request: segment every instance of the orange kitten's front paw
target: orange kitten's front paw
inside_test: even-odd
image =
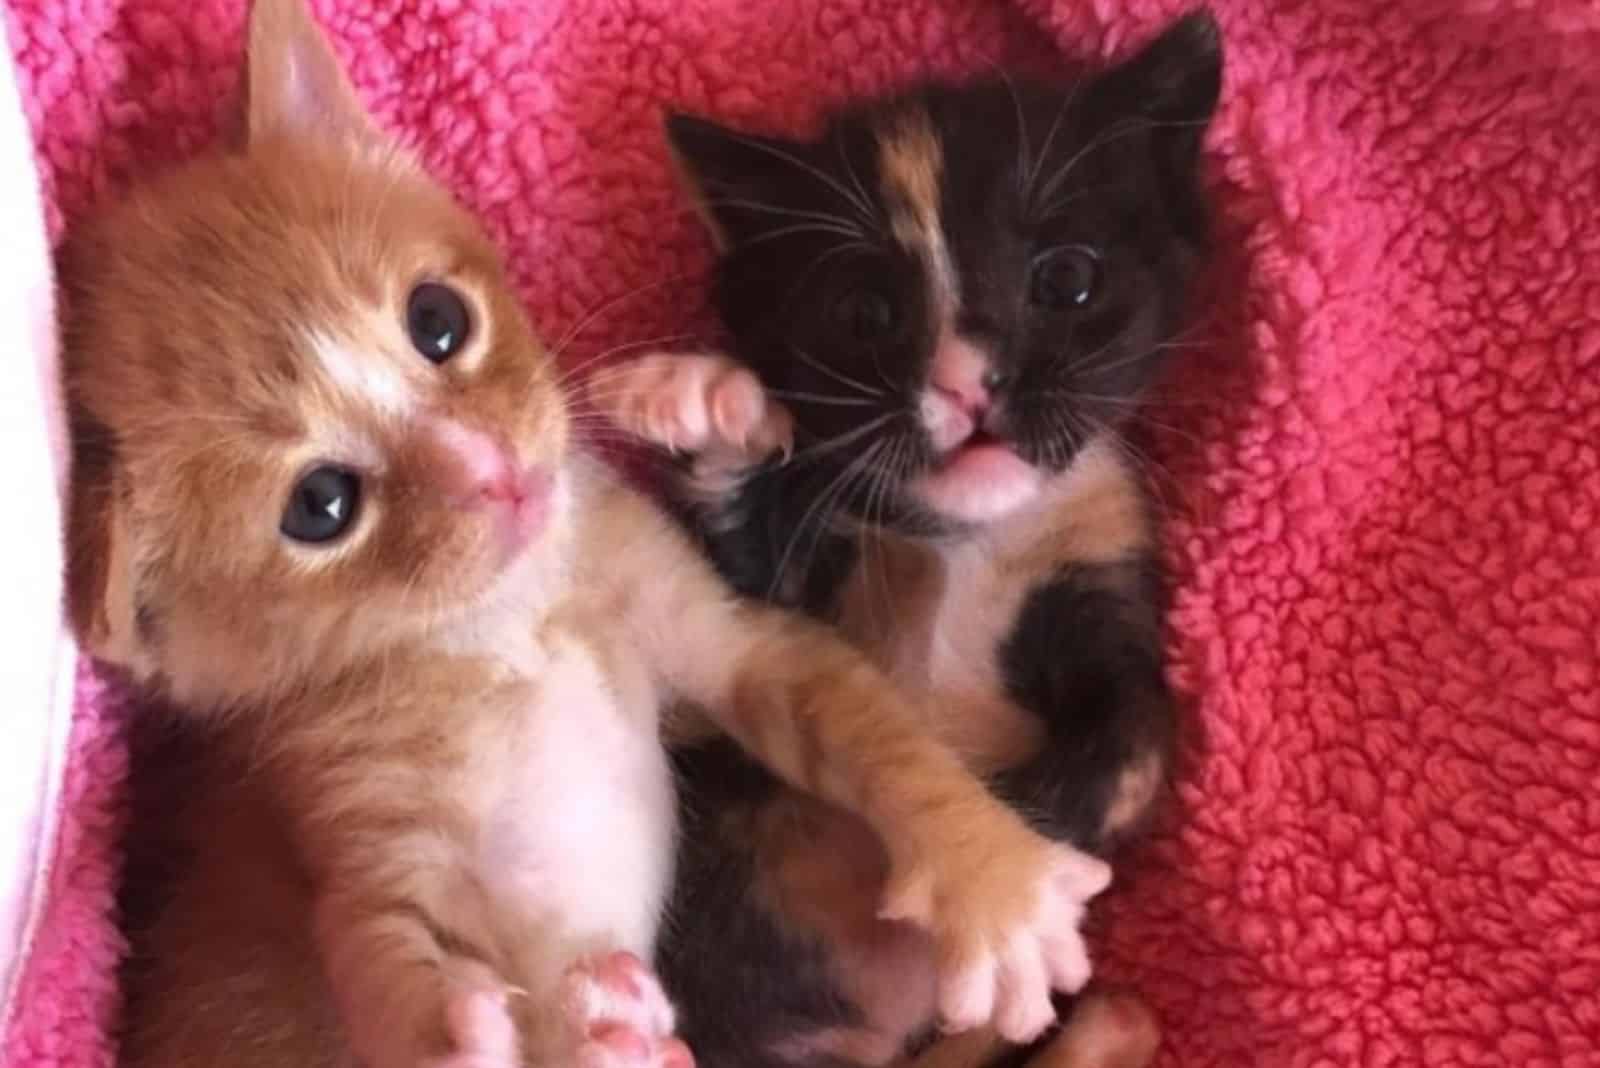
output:
[[[563,979],[562,1005],[576,1042],[576,1061],[579,1068],[694,1068],[693,1058],[685,1044],[674,1035],[674,1014],[668,998],[655,977],[634,954],[617,952],[577,961]]]
[[[657,353],[638,358],[624,367],[608,372],[590,390],[590,401],[622,429],[659,446],[688,453],[718,453],[752,462],[791,448],[794,427],[787,411],[768,397],[755,375],[725,356]]]
[[[1092,974],[1089,956],[1079,928],[1089,901],[1109,885],[1112,870],[1105,863],[1071,847],[1048,842],[1014,819],[993,821],[1001,827],[983,827],[965,822],[966,833],[946,834],[919,855],[898,866],[885,898],[882,916],[912,923],[929,931],[937,943],[940,957],[939,1006],[943,1027],[955,1032],[989,1024],[1011,1042],[1032,1041],[1056,1020],[1051,991],[1077,992]]]

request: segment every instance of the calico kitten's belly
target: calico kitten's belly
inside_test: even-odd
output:
[[[675,819],[672,783],[666,754],[659,741],[650,689],[606,677],[593,655],[582,645],[564,640],[535,674],[534,707],[526,718],[527,727],[516,740],[519,774],[500,802],[484,842],[483,868],[499,892],[513,898],[513,914],[536,913],[559,919],[574,943],[571,954],[621,947],[649,957],[671,872]]]
[[[993,551],[986,546],[956,545],[940,551],[906,540],[877,538],[861,551],[860,561],[840,591],[840,627],[901,685],[934,695],[925,705],[938,719],[930,726],[979,773],[990,773],[1023,760],[1038,750],[1044,735],[1040,720],[1010,701],[1000,669],[999,650],[1009,633],[1033,576],[1000,566]]]

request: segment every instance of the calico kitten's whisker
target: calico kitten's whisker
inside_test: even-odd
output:
[[[866,512],[867,523],[878,531],[887,530],[886,515],[892,489],[902,481],[910,439],[904,434],[896,436],[887,461],[879,467],[876,487],[879,491],[876,502],[876,519],[871,499]],[[893,601],[893,591],[889,583],[888,550],[881,536],[872,539],[872,543],[876,546],[879,559],[879,584],[886,613],[891,617],[885,621],[885,626],[893,626],[893,619],[890,611]]]
[[[791,153],[764,141],[729,131],[728,136],[748,146],[790,164],[808,174],[836,193],[860,213],[862,223],[873,223],[875,215],[869,202],[859,199],[839,182],[818,168]]]
[[[1059,169],[1046,185],[1042,195],[1050,197],[1083,158],[1094,152],[1132,134],[1171,128],[1202,127],[1207,124],[1188,121],[1164,121],[1140,119],[1115,123],[1081,149]]]
[[[1144,120],[1127,120],[1114,123],[1081,148],[1059,168],[1054,173],[1045,184],[1040,197],[1047,198],[1053,195],[1081,161],[1093,153],[1128,136],[1152,129],[1157,124]]]
[[[845,216],[825,212],[794,208],[786,208],[756,200],[733,198],[713,198],[706,201],[707,207],[732,207],[779,216],[827,224],[849,230],[857,237],[865,238],[867,235],[858,222]]]
[[[822,439],[817,444],[796,452],[789,460],[790,465],[813,461],[819,458],[849,445],[889,423],[897,414],[893,412],[887,412],[839,436]]]
[[[1133,444],[1127,437],[1109,428],[1103,428],[1096,431],[1136,469],[1142,482],[1159,498],[1158,503],[1163,515],[1173,514],[1174,510],[1166,491],[1172,490],[1181,502],[1185,496],[1182,484],[1170,470]]]
[[[1060,126],[1062,118],[1075,102],[1082,83],[1081,79],[1075,82],[1071,91],[1063,96],[1058,106],[1025,186],[1024,208],[1029,215],[1036,200],[1037,184]]]
[[[1046,219],[1053,218],[1061,214],[1066,207],[1079,200],[1104,193],[1108,187],[1104,186],[1093,186],[1079,189],[1050,202],[1035,212],[1036,217]]]
[[[832,515],[834,501],[842,495],[843,488],[853,481],[863,467],[870,464],[885,442],[880,441],[875,443],[838,473],[812,503],[796,525],[794,534],[781,555],[774,570],[772,584],[767,595],[769,599],[776,595],[788,570],[788,564],[794,550],[815,517],[824,521]],[[820,528],[811,543],[809,554],[813,555],[821,535]]]
[[[875,547],[881,551],[879,539],[873,536],[876,530],[873,514],[878,492],[885,486],[885,476],[888,460],[873,464],[869,469],[865,496],[859,519],[855,526],[855,538],[864,580],[863,587],[870,592],[872,584],[872,551]],[[873,598],[869,595],[866,599],[869,616],[869,627],[876,629],[879,621],[871,617],[875,615]],[[886,567],[880,557],[879,580],[887,593]],[[883,451],[886,457],[893,454],[893,446]],[[888,442],[897,439],[883,439]]]
[[[872,198],[867,192],[845,150],[845,143],[841,140],[838,145],[838,153],[853,187],[859,198],[859,202],[865,204],[871,204]]]
[[[823,394],[803,391],[769,388],[766,392],[770,395],[783,400],[798,400],[823,405],[853,407],[879,407],[878,402],[872,399]]]
[[[1007,71],[997,63],[992,65],[1006,89],[1012,105],[1015,119],[1019,158],[1016,176],[1016,194],[1020,200],[1026,200],[1026,195],[1034,168],[1031,144],[1020,99],[1017,94],[1015,84]]]
[[[860,231],[832,223],[814,222],[805,222],[767,232],[745,242],[743,247],[747,249],[753,247],[796,234],[813,232],[831,234],[844,238],[861,241]]]
[[[825,364],[811,355],[798,345],[790,344],[790,350],[803,363],[822,374],[833,379],[843,385],[855,389],[868,396],[877,397],[884,397],[888,395],[882,390],[872,387]]]
[[[1136,349],[1120,355],[1109,361],[1103,361],[1098,358],[1111,351],[1111,345],[1105,345],[1079,362],[1082,373],[1101,374],[1144,361],[1159,352],[1172,348],[1182,348],[1187,346],[1169,343],[1160,343],[1146,348]]]
[[[836,244],[817,255],[810,265],[802,272],[797,275],[795,283],[791,288],[791,296],[785,307],[792,306],[792,301],[800,298],[805,291],[805,284],[823,265],[836,256],[854,252],[871,251],[873,246],[863,240],[856,240]]]

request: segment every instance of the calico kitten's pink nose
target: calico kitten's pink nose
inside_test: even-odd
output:
[[[986,356],[970,343],[958,338],[946,336],[942,338],[936,350],[930,372],[930,384],[947,400],[975,422],[979,422],[991,401],[992,390],[999,384],[997,374]]]

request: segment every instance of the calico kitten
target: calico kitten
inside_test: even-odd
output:
[[[1179,20],[1133,58],[1060,88],[1018,80],[923,88],[843,111],[811,142],[756,136],[680,115],[668,121],[670,140],[720,248],[715,291],[734,356],[656,354],[608,383],[597,403],[626,428],[691,455],[674,490],[687,523],[734,586],[831,621],[900,681],[937,697],[940,733],[1015,807],[1049,835],[1103,853],[1144,824],[1170,766],[1175,704],[1163,675],[1155,518],[1117,435],[1178,333],[1206,241],[1198,150],[1221,91],[1221,48],[1215,21],[1201,12]],[[870,906],[883,874],[873,840],[850,818],[782,787],[724,744],[678,751],[686,829],[671,923],[658,960],[699,1058],[715,1068],[836,1061],[878,1065],[899,1053],[931,1020],[920,938],[879,922]],[[1123,1049],[1149,1050],[1151,1025],[1122,1007]],[[794,455],[757,461],[793,438]]]
[[[945,1006],[954,1020],[1033,1034],[1048,1022],[1050,988],[1076,989],[1088,977],[1077,918],[1110,874],[1102,862],[1047,841],[989,796],[877,669],[824,628],[733,595],[667,517],[583,459],[553,365],[531,334],[493,250],[474,222],[368,119],[300,0],[260,0],[250,18],[245,142],[146,185],[73,235],[62,255],[64,356],[76,464],[70,525],[72,613],[89,649],[180,710],[171,725],[186,763],[165,765],[166,822],[133,828],[141,856],[168,844],[168,884],[134,937],[126,1064],[362,1066],[687,1065],[668,1001],[639,960],[650,955],[671,868],[674,808],[658,710],[690,701],[779,776],[859,813],[887,843],[894,878],[877,905],[926,931],[942,945]],[[666,723],[679,741],[710,734],[708,722]]]

